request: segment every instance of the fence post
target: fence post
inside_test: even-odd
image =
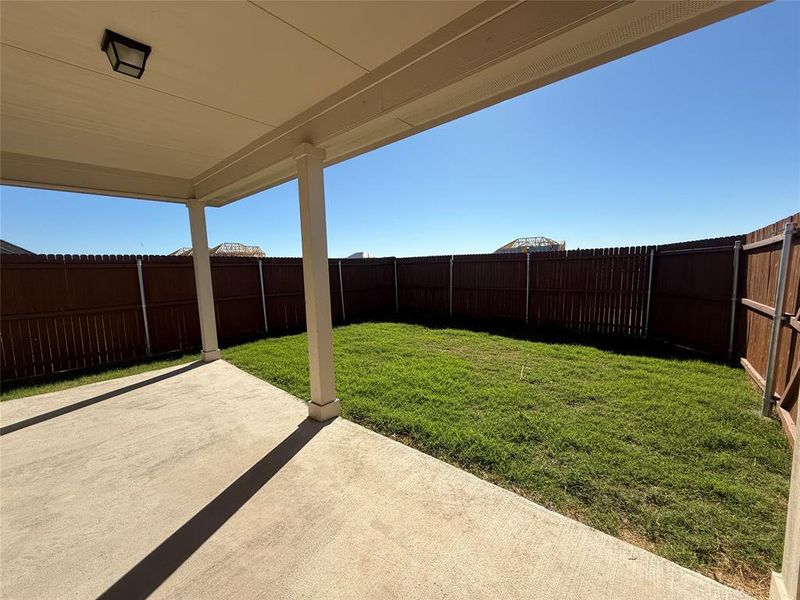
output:
[[[454,257],[455,256],[451,255],[449,267],[449,314],[452,318],[453,312],[453,265]]]
[[[529,323],[529,305],[530,283],[530,252],[526,252],[526,287],[525,310],[525,325],[527,326]]]
[[[652,284],[654,265],[655,248],[651,248],[650,254],[649,269],[648,284],[646,301],[644,331],[644,338],[648,338],[649,334],[650,315],[652,290]]]
[[[398,289],[397,266],[397,260],[398,259],[394,258],[394,283],[395,299],[395,303],[396,313],[399,313],[399,300]]]
[[[783,318],[786,283],[791,247],[792,237],[794,230],[794,223],[790,222],[785,224],[780,261],[779,266],[777,287],[772,326],[769,349],[767,367],[765,375],[765,384],[762,411],[762,416],[768,416],[772,406],[775,383],[775,371],[780,333]]]
[[[736,240],[733,252],[733,277],[731,303],[731,313],[729,339],[728,356],[729,360],[732,359],[734,351],[735,327],[736,310],[738,301],[738,277],[741,245],[741,241]]]
[[[258,265],[261,295],[263,316],[265,329],[265,333],[269,334],[268,333],[268,324],[266,306],[265,291],[263,275],[262,263],[261,258],[257,260]]]
[[[147,357],[151,355],[151,346],[149,330],[145,294],[143,279],[143,274],[142,259],[136,259],[140,297],[143,319],[145,342],[145,349]]]
[[[345,302],[343,285],[342,272],[342,262],[340,259],[338,262],[339,279],[340,291],[341,302],[342,316],[343,321],[347,320],[346,319],[345,308]]]

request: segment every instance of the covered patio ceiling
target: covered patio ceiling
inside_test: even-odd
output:
[[[180,202],[195,200],[217,207],[296,177],[296,165],[291,152],[306,142],[324,151],[326,166],[747,10],[763,2],[691,1],[635,2],[616,0],[567,1],[321,2],[47,2],[3,1],[0,5],[1,177],[1,183]],[[112,71],[100,44],[107,28],[153,47],[145,72],[139,80]]]

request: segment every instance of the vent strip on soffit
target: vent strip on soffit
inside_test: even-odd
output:
[[[659,31],[682,21],[691,16],[695,16],[726,3],[721,1],[709,0],[697,0],[690,2],[675,2],[643,16],[637,17],[622,25],[547,56],[513,72],[451,98],[445,104],[441,103],[412,112],[400,112],[400,118],[416,126],[426,123],[466,105],[473,104],[544,78],[565,68],[621,47],[631,39],[637,39]],[[533,53],[535,49],[528,51]]]

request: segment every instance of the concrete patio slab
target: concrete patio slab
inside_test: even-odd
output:
[[[640,599],[743,599],[747,596],[647,552],[557,514],[451,466],[340,418],[325,425],[308,422],[304,403],[222,361],[156,371],[0,405],[0,516],[2,575],[0,594],[4,599],[103,598],[411,598]]]

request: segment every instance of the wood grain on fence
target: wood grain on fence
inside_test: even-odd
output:
[[[332,316],[335,324],[394,313],[396,295],[400,314],[505,321],[542,328],[566,328],[593,333],[640,337],[644,333],[649,269],[649,247],[635,247],[525,254],[474,255],[329,261]],[[8,380],[135,359],[146,355],[135,256],[117,257],[9,257],[0,264],[3,291],[2,334],[3,378]],[[305,326],[302,262],[299,258],[211,258],[218,337],[228,342],[276,332],[298,330]],[[652,293],[654,331],[674,342],[712,349],[722,349],[723,328],[708,326],[710,310],[720,301],[708,284],[725,278],[722,270],[711,279],[700,276],[709,258],[688,254],[664,259]],[[192,350],[201,344],[191,257],[142,257],[143,282],[152,354]],[[340,262],[345,307],[343,312],[339,270]],[[696,270],[685,265],[701,260]],[[688,326],[682,321],[688,314],[693,319]],[[679,276],[697,271],[697,276]]]
[[[651,330],[654,337],[720,356],[725,355],[728,350],[730,334],[734,263],[734,248],[732,244],[702,249],[658,250],[653,277],[653,297]]]
[[[335,323],[399,314],[509,322],[518,327],[571,329],[593,334],[656,338],[723,357],[729,350],[735,239],[751,243],[769,239],[780,231],[783,221],[748,235],[651,247],[608,248],[536,253],[330,260],[331,313]],[[4,256],[0,264],[0,376],[6,381],[135,360],[148,354],[135,256]],[[302,261],[298,258],[213,258],[211,264],[219,340],[228,342],[305,328]],[[193,266],[191,257],[140,257],[152,354],[194,350],[201,346]],[[764,244],[740,255],[739,284],[736,348],[756,382],[765,373],[780,250],[780,244]],[[800,385],[800,237],[794,238],[786,297],[786,315],[782,327],[776,369],[776,391],[786,428],[793,429],[798,417],[797,390]],[[655,252],[650,286],[651,250]]]
[[[429,316],[440,316],[449,314],[449,274],[450,256],[433,256],[429,257],[397,258],[397,276],[400,313],[411,314]]]
[[[305,312],[302,261],[296,258],[266,258],[261,260],[264,282],[267,318],[270,331],[292,331],[302,328],[305,324]]]
[[[2,260],[2,280],[0,284],[0,304],[2,311],[0,322],[0,362],[3,380],[31,377],[53,372],[94,367],[144,356],[144,341],[141,308],[138,298],[138,279],[135,261],[130,257],[80,257],[51,255],[46,257],[20,256]]]
[[[568,328],[587,332],[639,336],[643,333],[647,280],[648,256],[646,247],[567,251],[525,254],[462,255],[453,257],[452,286],[452,313],[454,317],[525,322],[534,327]],[[447,315],[450,311],[450,256],[397,258],[400,312],[434,316]]]
[[[530,286],[529,321],[533,326],[565,328],[594,333],[628,336],[639,336],[643,334],[647,281],[648,253],[645,247],[634,247],[551,252],[532,254],[530,260]]]
[[[144,256],[142,260],[143,280],[152,350],[154,354],[162,354],[171,352],[186,351],[200,346],[200,332],[192,258],[179,257]]]
[[[786,223],[792,223],[796,226],[791,242],[784,300],[784,310],[779,322],[780,326],[774,373],[776,409],[790,443],[795,443],[800,406],[797,400],[800,386],[800,230],[800,212],[787,218],[755,231],[746,236],[742,262],[742,315],[739,320],[738,343],[743,365],[750,376],[764,390],[767,372],[768,358],[778,284],[778,277],[783,238],[781,234]]]
[[[367,258],[361,259],[342,260],[342,279],[345,297],[346,320],[350,321],[370,318],[395,312],[394,258]]]
[[[147,352],[136,259],[142,260],[142,275],[151,351],[155,355],[199,349],[200,333],[192,257],[150,256],[39,256],[4,256],[0,264],[0,375],[4,382],[78,369],[87,369],[144,358]],[[263,258],[211,257],[211,267],[218,338],[228,343],[270,333],[300,330],[305,326],[302,262],[299,258]],[[342,260],[348,320],[364,319],[394,310],[394,259]],[[337,260],[330,261],[332,306],[335,322],[343,322]],[[263,301],[258,267],[260,263],[264,284]]]
[[[452,310],[453,316],[465,318],[524,320],[526,287],[526,264],[524,255],[506,254],[494,255],[465,255],[453,257],[452,292]],[[446,273],[447,278],[443,283],[445,289],[449,288],[449,269]],[[399,263],[410,259],[398,259]]]

